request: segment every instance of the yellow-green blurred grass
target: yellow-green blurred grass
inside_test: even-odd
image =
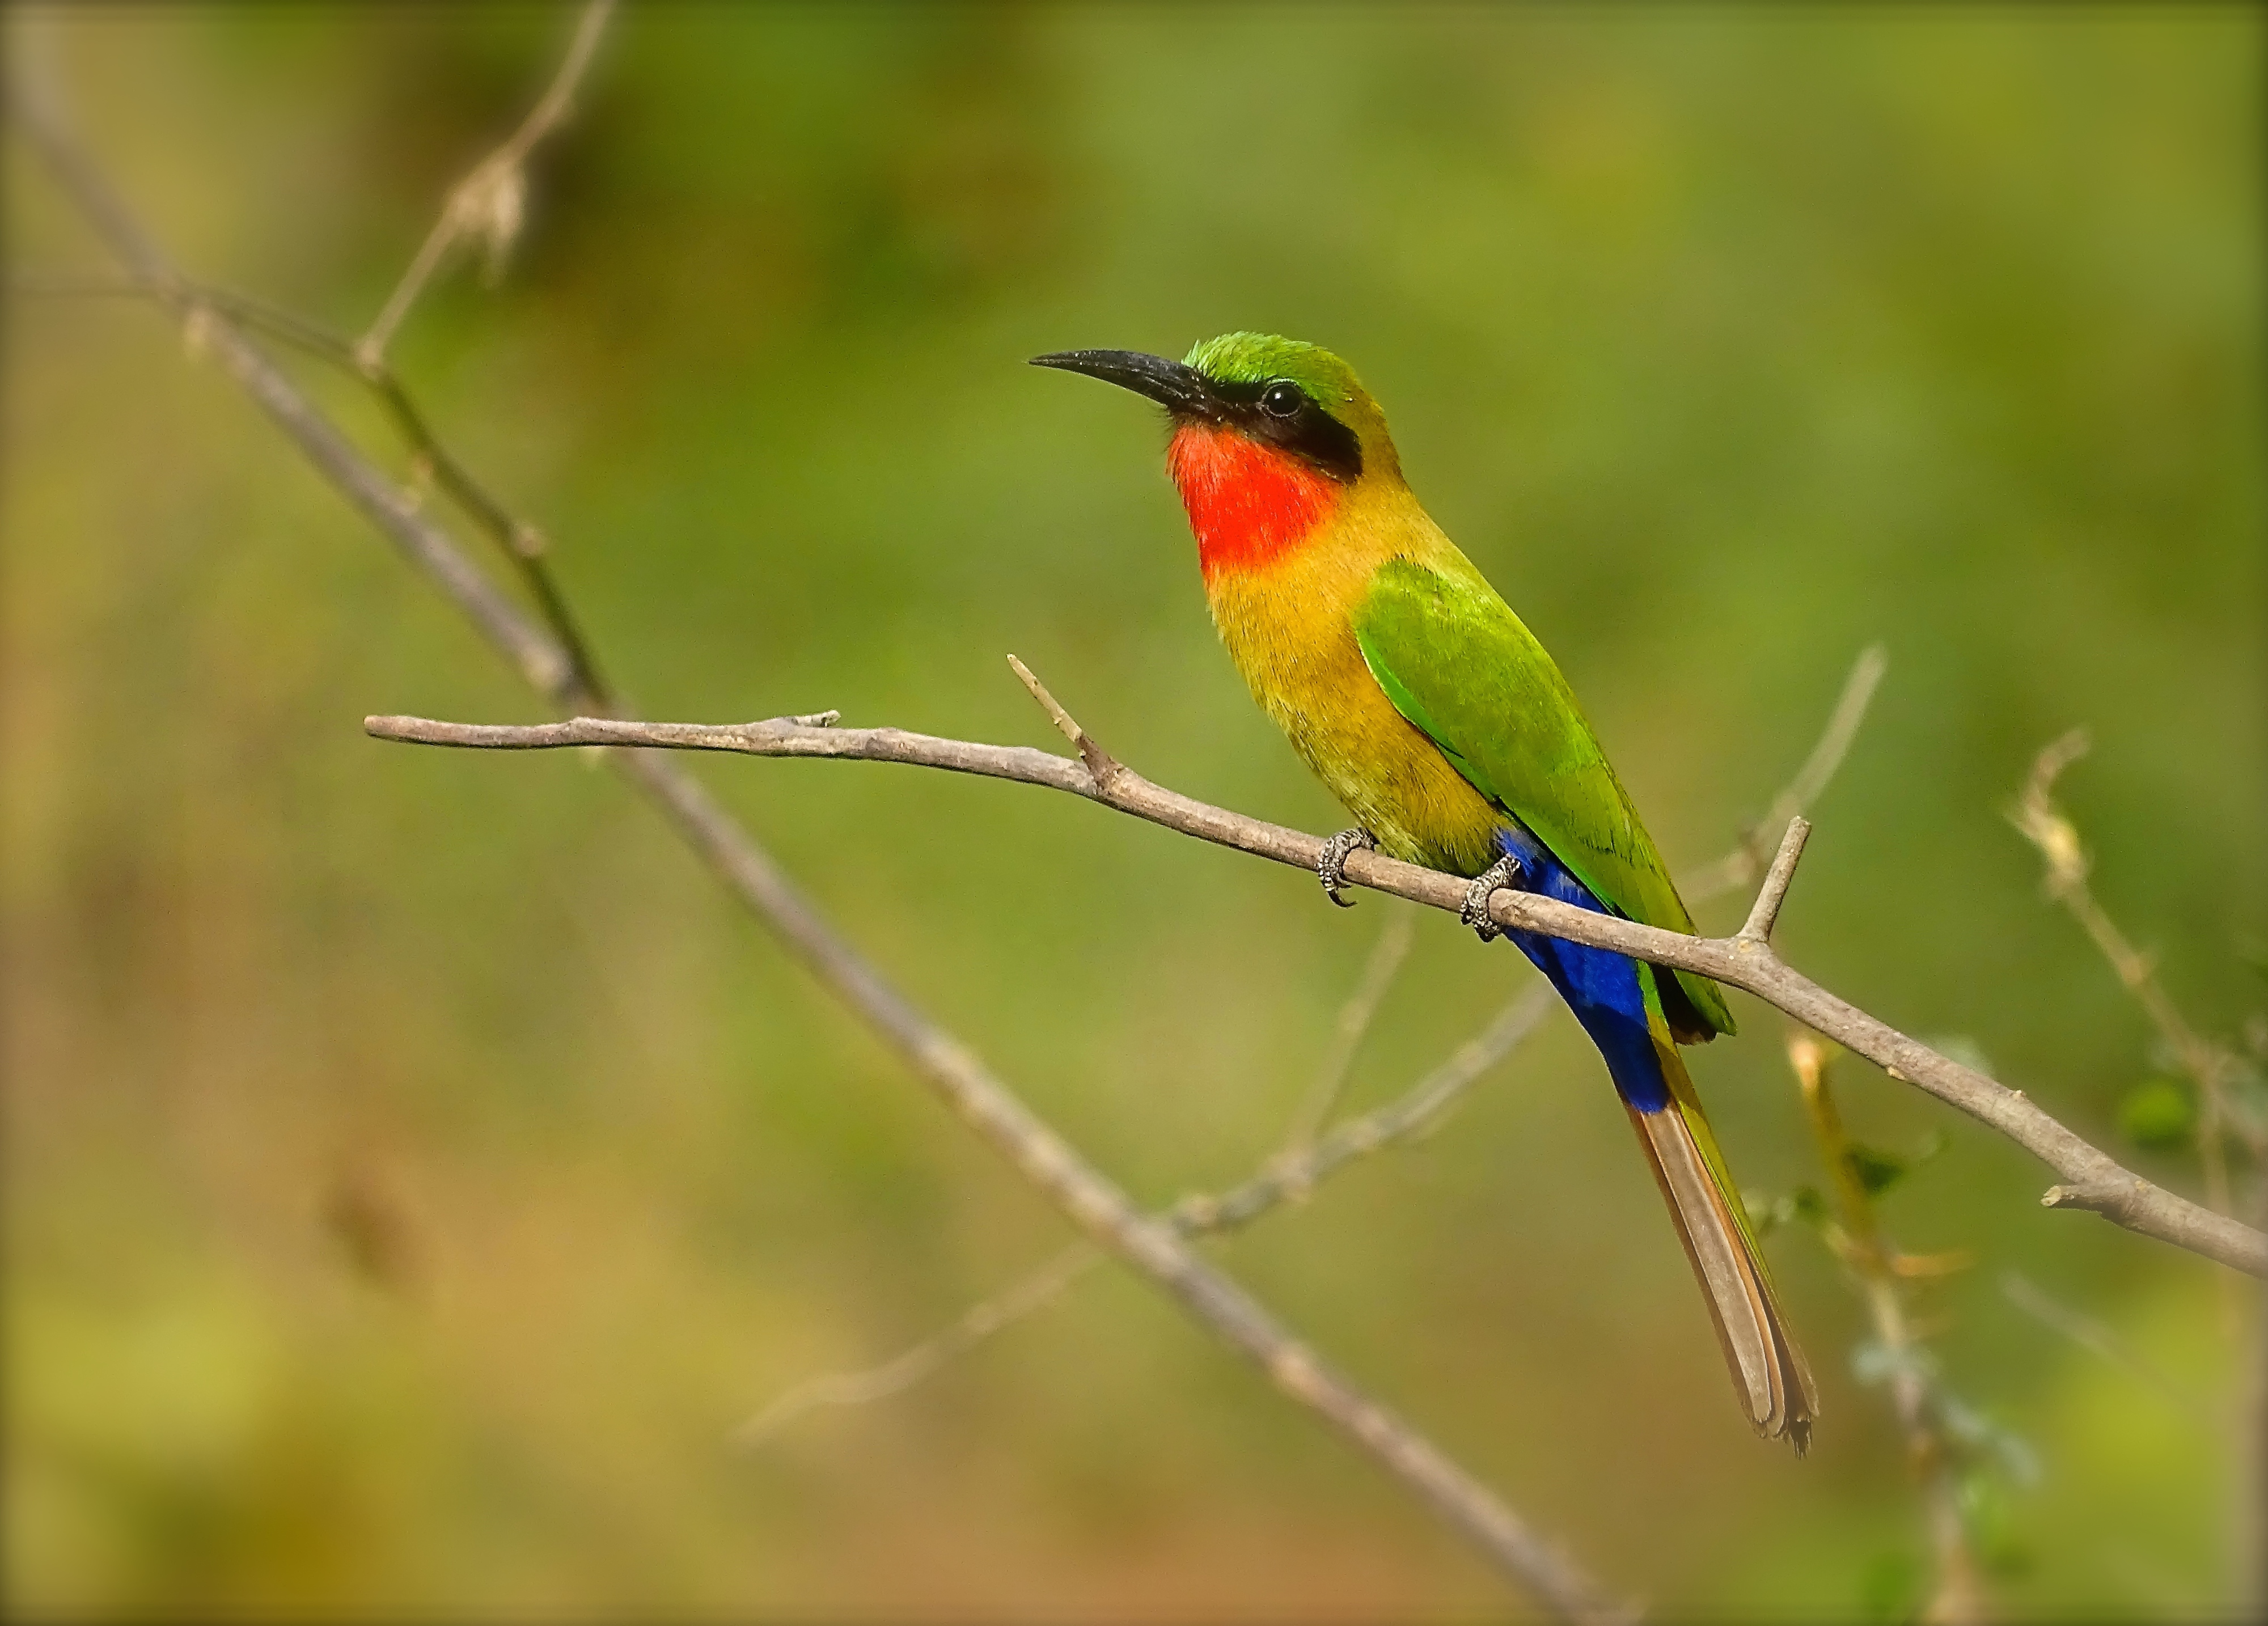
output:
[[[2107,1136],[2149,1042],[1998,814],[2038,743],[2085,720],[2098,747],[2067,785],[2106,896],[2203,1022],[2227,1029],[2261,1002],[2235,942],[2262,915],[2259,26],[2250,13],[804,10],[633,9],[619,20],[575,125],[539,163],[532,229],[497,291],[460,271],[419,308],[396,357],[470,461],[547,529],[611,671],[652,713],[717,719],[840,705],[850,719],[1048,743],[1000,656],[1015,650],[1127,761],[1189,791],[1321,829],[1334,820],[1213,647],[1152,426],[1127,404],[1020,367],[1037,350],[1091,342],[1169,349],[1238,325],[1300,332],[1345,350],[1388,405],[1427,501],[1557,650],[1673,857],[1711,857],[1800,758],[1858,647],[1886,640],[1892,673],[1815,838],[1784,931],[1804,965],[1901,1026],[1966,1036],[2081,1130]],[[887,1356],[1053,1253],[1062,1228],[727,905],[615,782],[571,757],[492,760],[372,745],[364,711],[526,717],[523,695],[217,376],[141,308],[16,303],[9,345],[4,813],[9,970],[7,1576],[25,1608],[1394,1615],[1498,1608],[1496,1582],[1421,1513],[1135,1285],[1101,1280],[908,1395],[734,1456],[725,1431],[796,1379]],[[1254,1285],[1616,1585],[1680,1608],[1842,1613],[1919,1531],[1881,1397],[1847,1375],[1859,1318],[1814,1244],[1772,1244],[1828,1394],[1818,1452],[1800,1466],[1746,1436],[1670,1238],[1594,1058],[1554,1024],[1423,1146],[1359,1169],[1227,1251]],[[862,945],[1133,1189],[1160,1201],[1246,1170],[1288,1118],[1384,913],[1324,909],[1307,881],[1035,793],[881,768],[702,764]],[[536,10],[101,12],[61,31],[88,132],[190,269],[351,327],[376,309],[451,177],[518,115],[565,26]],[[2030,1568],[1999,1584],[2024,1608],[2177,1608],[2228,1597],[2224,1447],[1998,1298],[2011,1265],[2144,1343],[2202,1394],[2228,1380],[2208,1271],[2080,1217],[2041,1214],[2027,1160],[1854,1067],[1844,1093],[1868,1139],[1954,1138],[1888,1210],[1910,1245],[1976,1248],[1979,1269],[1936,1295],[1948,1381],[2034,1441],[2047,1477],[2017,1509]],[[1379,1100],[1478,1026],[1525,974],[1432,920],[1357,1069],[1356,1098]],[[1811,1177],[1774,1017],[1744,1002],[1745,1035],[1697,1059],[1743,1178],[1778,1189]],[[15,263],[84,264],[89,251],[17,154],[8,180]],[[313,373],[323,399],[385,444],[367,407]]]

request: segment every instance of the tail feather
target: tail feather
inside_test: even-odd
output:
[[[1658,1044],[1672,1097],[1669,1105],[1655,1112],[1629,1110],[1711,1310],[1720,1346],[1756,1431],[1766,1438],[1788,1438],[1800,1456],[1806,1451],[1820,1404],[1808,1363],[1787,1329],[1737,1190],[1732,1182],[1685,1069],[1669,1044]]]

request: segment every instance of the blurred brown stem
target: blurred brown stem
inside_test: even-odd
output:
[[[1876,1204],[1860,1176],[1830,1088],[1829,1047],[1815,1035],[1799,1031],[1790,1034],[1786,1049],[1800,1085],[1808,1120],[1835,1196],[1841,1224],[1828,1233],[1838,1256],[1857,1283],[1876,1338],[1888,1359],[1887,1380],[1913,1474],[1919,1486],[1935,1570],[1933,1585],[1920,1617],[1926,1622],[1961,1626],[1987,1618],[1982,1576],[1970,1545],[1962,1511],[1959,1465],[1933,1412],[1926,1373],[1924,1345],[1910,1320],[1896,1251],[1881,1225]]]
[[[481,233],[489,237],[492,263],[499,261],[517,235],[523,220],[526,188],[525,162],[536,146],[565,120],[612,11],[615,0],[589,0],[578,18],[563,58],[550,84],[514,132],[452,188],[432,227],[368,332],[352,347],[355,359],[368,369],[379,366],[392,337],[452,247],[467,236]]]
[[[2224,1135],[2235,1132],[2256,1162],[2268,1158],[2268,1130],[2235,1108],[2226,1086],[2233,1059],[2224,1048],[2206,1039],[2190,1024],[2164,989],[2152,958],[2136,950],[2093,894],[2088,880],[2090,863],[2076,826],[2053,800],[2053,785],[2063,771],[2090,748],[2085,730],[2072,730],[2040,751],[2010,818],[2013,824],[2042,854],[2047,894],[2073,916],[2149,1019],[2199,1093],[2198,1145],[2211,1206],[2224,1214],[2232,1211]]]
[[[1329,1120],[1343,1093],[1356,1055],[1415,941],[1415,914],[1408,909],[1396,909],[1390,916],[1367,959],[1360,979],[1336,1017],[1324,1059],[1296,1109],[1285,1137],[1285,1154],[1296,1156],[1311,1148],[1317,1134]]]
[[[2052,798],[2056,781],[2091,747],[2087,730],[2073,728],[2040,751],[2009,818],[2043,857],[2046,894],[2073,916],[2142,1011],[2198,1093],[2197,1149],[2209,1206],[2222,1215],[2239,1211],[2228,1170],[2228,1137],[2233,1135],[2249,1156],[2253,1180],[2244,1213],[2257,1225],[2268,1216],[2268,1126],[2243,1110],[2229,1088],[2235,1056],[2193,1027],[2166,990],[2153,957],[2136,949],[2095,897],[2088,881],[2092,865],[2078,827]],[[2268,1508],[2268,1376],[2264,1376],[2263,1350],[2268,1349],[2268,1301],[2246,1302],[2230,1284],[2220,1297],[2224,1330],[2239,1349],[2240,1380],[2230,1402],[2231,1422],[2251,1448],[2242,1453],[2235,1523],[2241,1593],[2257,1608],[2268,1598],[2268,1548],[2261,1531]]]

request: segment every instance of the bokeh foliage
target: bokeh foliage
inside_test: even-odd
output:
[[[1288,331],[1342,349],[1388,407],[1419,492],[1560,657],[1673,862],[1713,857],[1796,763],[1858,648],[1887,641],[1891,675],[1820,825],[1781,932],[1796,961],[1894,1023],[1965,1039],[2081,1131],[2106,1138],[2154,1065],[2146,1024],[2038,888],[2036,857],[1999,815],[2040,743],[2083,721],[2097,746],[2063,791],[2098,856],[2097,885],[2205,1026],[2233,1031],[2263,1000],[2243,941],[2264,920],[2261,31],[2250,10],[777,7],[636,7],[618,20],[571,129],[538,159],[531,226],[496,288],[460,269],[419,307],[394,355],[467,460],[546,527],[612,673],[651,714],[718,720],[837,706],[852,720],[1049,743],[1000,657],[1013,649],[1126,761],[1189,792],[1319,830],[1336,814],[1247,699],[1211,637],[1152,424],[1132,401],[1019,364],[1087,343],[1169,350],[1232,327]],[[527,700],[215,373],[137,305],[11,305],[5,483],[6,1576],[18,1604],[63,1608],[1407,1615],[1499,1608],[1496,1581],[1396,1492],[1130,1282],[1101,1281],[907,1396],[734,1456],[724,1431],[790,1381],[885,1356],[1053,1252],[1063,1229],[733,909],[617,784],[571,757],[489,760],[370,744],[364,711],[521,718]],[[1594,1058],[1557,1022],[1420,1149],[1378,1159],[1230,1248],[1233,1269],[1616,1584],[1690,1612],[1896,1609],[1922,1543],[1894,1429],[1851,1368],[1862,1319],[1817,1247],[1786,1230],[1772,1248],[1827,1394],[1818,1451],[1800,1465],[1746,1435],[1665,1220]],[[1035,792],[892,769],[724,761],[700,768],[882,964],[1134,1189],[1160,1201],[1244,1172],[1292,1113],[1385,909],[1326,909],[1307,880]],[[375,312],[450,180],[519,116],[569,22],[544,8],[240,8],[79,12],[55,32],[87,132],[187,268],[351,329]],[[1853,1065],[1845,1109],[1871,1145],[1948,1145],[1883,1198],[1900,1240],[1980,1256],[1931,1299],[1948,1380],[2038,1454],[2041,1480],[2008,1506],[2001,1597],[2029,1611],[2206,1608],[2232,1587],[2231,1439],[2011,1306],[1994,1284],[2011,1268],[2110,1325],[2210,1406],[2233,1377],[2211,1268],[2035,1202],[2043,1173],[1980,1131]],[[1526,971],[1432,918],[1355,1076],[1375,1100],[1478,1026]],[[1695,1060],[1742,1175],[1768,1191],[1817,1181],[1774,1014],[1742,999],[1745,1034]],[[85,237],[11,151],[11,263],[92,264]],[[313,370],[309,385],[384,446],[368,406]],[[2187,1153],[2166,1145],[2136,1166],[2191,1185]]]

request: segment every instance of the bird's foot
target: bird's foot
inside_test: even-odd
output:
[[[1376,850],[1375,838],[1367,829],[1358,827],[1340,831],[1326,842],[1317,860],[1316,872],[1325,894],[1334,904],[1343,908],[1353,906],[1353,900],[1341,894],[1344,883],[1344,865],[1349,856],[1356,850]]]
[[[1501,935],[1501,929],[1493,923],[1489,916],[1489,898],[1497,889],[1513,887],[1525,875],[1524,868],[1517,859],[1506,854],[1470,883],[1460,909],[1460,922],[1475,931],[1484,943]]]

